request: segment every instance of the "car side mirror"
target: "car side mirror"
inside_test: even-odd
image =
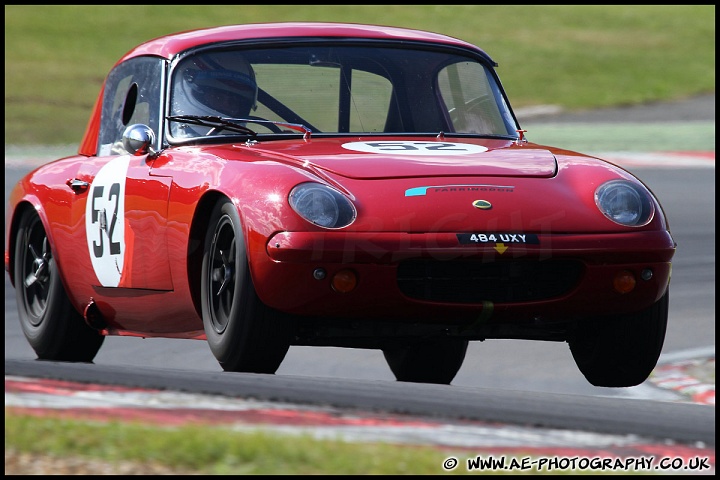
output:
[[[122,143],[125,150],[133,156],[141,156],[147,154],[153,156],[157,153],[153,150],[152,146],[155,142],[156,136],[151,128],[143,124],[134,124],[127,127],[124,132],[122,138]]]

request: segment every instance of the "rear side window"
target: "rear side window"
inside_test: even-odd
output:
[[[98,156],[119,155],[128,153],[122,148],[122,135],[127,126],[138,123],[147,125],[156,133],[159,143],[160,133],[161,90],[164,69],[162,60],[154,57],[138,57],[123,63],[112,70],[107,79],[104,92],[99,141]],[[156,143],[153,148],[159,148]]]

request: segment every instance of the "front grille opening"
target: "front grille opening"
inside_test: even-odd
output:
[[[562,295],[571,290],[578,282],[583,270],[583,265],[580,261],[564,259],[495,261],[451,260],[445,261],[430,259],[414,259],[401,262],[398,267],[397,276],[398,287],[405,296],[421,300],[454,303],[480,303],[484,301],[503,303],[538,301]]]

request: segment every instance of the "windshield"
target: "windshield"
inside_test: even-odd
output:
[[[517,127],[491,70],[477,58],[448,51],[390,47],[386,45],[330,45],[324,44],[276,48],[205,50],[184,56],[172,70],[170,116],[197,116],[269,121],[241,123],[259,134],[298,133],[281,124],[300,124],[316,134],[410,134],[447,133],[515,137]],[[180,139],[203,136],[237,135],[238,130],[213,128],[193,122],[171,121],[169,126],[171,137]]]

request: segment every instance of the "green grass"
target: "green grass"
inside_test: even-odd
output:
[[[340,440],[319,440],[307,435],[294,436],[273,434],[261,431],[234,431],[230,428],[190,426],[160,428],[136,423],[111,421],[106,423],[47,417],[41,418],[15,414],[5,409],[5,448],[17,451],[61,457],[80,457],[98,459],[112,463],[131,462],[142,464],[159,464],[171,466],[180,473],[264,475],[268,474],[319,475],[434,475],[446,473],[467,474],[466,459],[491,455],[499,459],[501,455],[456,449],[374,443],[357,443]],[[453,455],[461,463],[453,470],[447,473],[443,468],[443,461]],[[530,470],[498,471],[494,473],[548,473],[534,468]],[[519,462],[529,455],[523,454],[505,455],[508,462],[514,458]]]
[[[552,104],[571,110],[676,99],[715,91],[715,5],[585,5],[561,6],[387,5],[269,5],[168,6],[156,5],[69,6],[19,5],[5,6],[5,144],[78,144],[104,77],[122,55],[143,41],[173,32],[226,24],[278,21],[338,21],[392,25],[434,31],[467,40],[485,49],[500,65],[499,74],[514,107]]]

